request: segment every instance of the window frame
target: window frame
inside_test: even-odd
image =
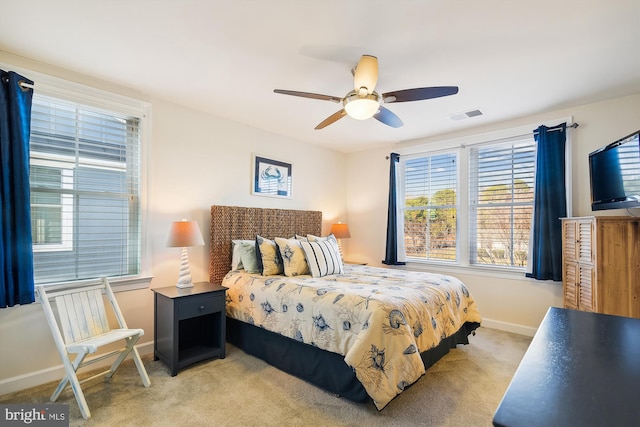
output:
[[[139,118],[140,145],[139,149],[140,173],[140,196],[139,204],[140,216],[140,269],[138,274],[134,275],[115,277],[110,281],[115,292],[148,288],[152,278],[150,260],[151,255],[148,225],[148,180],[151,120],[151,104],[142,100],[63,79],[10,64],[0,64],[4,67],[8,66],[34,81],[34,93],[73,103],[80,104],[95,109],[109,112],[115,112]]]
[[[520,207],[530,207],[532,212],[534,208],[533,193],[535,189],[535,165],[537,150],[537,146],[532,133],[528,142],[529,133],[512,138],[469,146],[467,152],[469,163],[469,193],[468,202],[469,214],[468,218],[469,254],[468,263],[473,266],[494,267],[509,270],[526,271],[526,266],[480,263],[477,248],[480,237],[480,231],[474,222],[477,223],[480,210],[485,209],[508,208],[512,217],[511,226],[509,231],[511,248],[515,247],[515,236],[514,230],[517,224],[513,220],[514,210]],[[498,147],[500,152],[510,151],[511,161],[513,157],[523,151],[517,146],[525,142],[527,147],[534,147],[532,160],[534,177],[531,189],[531,202],[524,202],[515,200],[499,203],[482,203],[475,184],[480,184],[478,163],[474,163],[474,157],[477,162],[479,158],[472,154],[484,148],[494,149]],[[515,182],[514,177],[518,174],[513,164],[511,169],[500,177],[511,179],[511,191],[513,195]],[[515,249],[512,249],[510,260],[513,264]],[[530,229],[528,239],[532,236]],[[471,173],[472,169],[476,174]]]
[[[46,252],[69,251],[73,250],[73,224],[74,215],[73,208],[73,198],[60,192],[61,199],[60,203],[61,217],[61,238],[62,242],[60,244],[48,243],[33,243],[33,252]],[[55,161],[51,159],[41,159],[30,157],[30,168],[32,171],[34,167],[49,167],[58,169],[71,171],[71,180],[73,180],[73,163],[69,161]],[[65,183],[65,176],[62,172],[60,180],[60,189],[62,190],[70,188],[69,182]],[[62,167],[70,164],[71,167],[67,168]],[[33,207],[33,203],[30,205]]]
[[[456,210],[456,245],[455,260],[443,260],[424,258],[425,259],[405,256],[406,261],[411,262],[424,262],[445,265],[460,265],[460,253],[457,249],[460,245],[460,223],[459,216],[461,202],[460,193],[460,162],[461,154],[459,149],[450,149],[448,150],[436,150],[428,152],[422,152],[401,156],[401,164],[409,160],[427,157],[431,158],[437,156],[450,154],[455,157],[457,167],[455,175],[456,183],[456,200],[453,206]],[[402,234],[398,233],[398,235],[403,235],[402,244],[404,248],[404,218],[405,208],[404,203],[406,195],[404,184],[398,187],[398,196],[397,200],[403,202],[402,206],[397,206],[399,222],[398,224],[399,230],[403,230]],[[398,167],[398,182],[405,183],[405,167]],[[451,207],[451,205],[432,205],[429,200],[427,207],[440,208]]]
[[[472,264],[470,250],[471,216],[469,211],[470,207],[470,147],[494,144],[530,134],[533,139],[533,131],[542,124],[551,127],[556,126],[564,122],[571,124],[574,120],[570,117],[546,120],[542,123],[536,123],[446,139],[429,138],[421,141],[414,141],[410,144],[406,143],[400,143],[395,151],[400,155],[400,163],[404,158],[424,156],[448,152],[458,152],[458,186],[457,197],[458,209],[457,228],[458,262],[445,262],[406,257],[405,261],[408,269],[450,272],[453,266],[457,272],[467,272],[483,276],[500,277],[530,281],[524,274],[527,268],[495,265]],[[567,132],[567,143],[566,172],[567,200],[572,200],[571,170],[571,132]],[[404,218],[404,177],[401,171],[398,175],[398,217]],[[400,240],[404,241],[404,223],[399,225],[398,236],[403,236]],[[567,214],[571,215],[570,202]],[[402,171],[403,167],[397,169]]]

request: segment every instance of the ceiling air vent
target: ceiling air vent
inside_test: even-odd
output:
[[[451,120],[457,121],[469,118],[483,115],[482,111],[478,110],[480,109],[477,109],[473,110],[461,113],[457,113],[449,116]]]

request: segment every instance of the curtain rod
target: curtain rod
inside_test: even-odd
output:
[[[17,83],[24,89],[34,89],[34,85],[21,80]],[[8,82],[8,78],[4,77],[2,77],[2,79],[4,82]]]
[[[574,128],[574,129],[578,127],[579,125],[579,124],[575,122],[569,125],[566,125],[566,128]],[[555,126],[551,126],[549,130],[550,131],[554,131],[561,130]],[[532,132],[535,134],[536,132],[537,131]]]
[[[507,139],[520,137],[525,136],[532,134],[536,134],[538,132],[534,131],[533,132],[521,135],[514,135],[507,138],[500,138],[503,139]],[[571,128],[575,129],[575,128],[579,127],[579,123],[575,122],[572,123],[567,125],[566,128]],[[551,126],[549,130],[550,132],[561,130],[555,126]],[[387,160],[391,159],[390,158],[389,156],[385,156],[386,161]],[[463,148],[467,147],[465,145],[460,145],[459,147]]]

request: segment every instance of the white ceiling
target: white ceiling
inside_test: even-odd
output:
[[[420,0],[317,0],[215,0],[0,0],[0,50],[67,69],[288,137],[350,153],[382,144],[431,136],[470,127],[640,92],[640,0]],[[347,117],[320,131],[313,127],[342,107],[331,102],[273,94],[275,88],[303,91],[343,97],[354,86],[350,70],[364,53],[379,57],[378,92],[428,86],[454,85],[460,88],[458,95],[430,100],[385,105],[404,120],[404,126],[395,130],[375,120],[359,121]],[[448,116],[477,108],[485,115],[454,122]]]

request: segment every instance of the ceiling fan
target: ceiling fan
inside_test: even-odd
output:
[[[304,92],[279,89],[274,89],[275,93],[329,101],[342,104],[343,108],[330,116],[315,127],[316,130],[322,129],[347,115],[358,120],[364,120],[372,117],[389,126],[396,128],[403,126],[402,120],[393,112],[380,104],[384,103],[405,102],[429,99],[453,95],[458,92],[458,86],[447,86],[415,88],[388,92],[381,95],[374,90],[378,79],[378,62],[377,57],[370,55],[362,55],[361,59],[352,71],[354,78],[354,89],[348,93],[342,98],[333,96]]]

